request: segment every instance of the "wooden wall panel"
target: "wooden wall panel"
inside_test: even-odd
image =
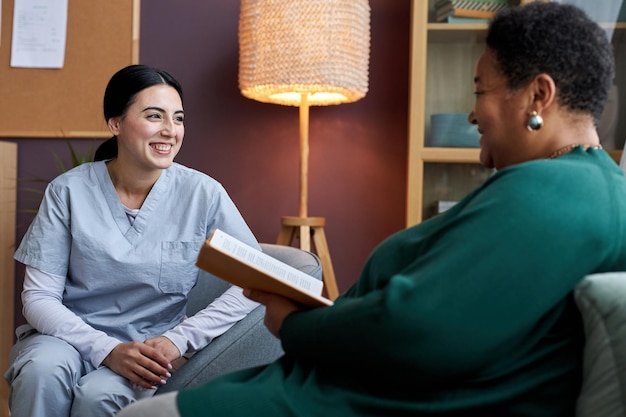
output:
[[[0,374],[3,374],[8,367],[8,355],[13,343],[14,325],[14,273],[15,264],[13,258],[15,247],[16,213],[17,153],[17,144],[7,142],[0,142],[0,289]],[[0,417],[9,417],[8,400],[9,388],[3,379],[0,383]]]

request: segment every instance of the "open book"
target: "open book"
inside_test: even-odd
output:
[[[323,282],[248,245],[220,230],[215,230],[205,242],[201,248],[196,265],[200,268],[242,288],[261,290],[266,292],[279,294],[296,302],[310,307],[329,306],[333,304],[331,300],[322,296]]]

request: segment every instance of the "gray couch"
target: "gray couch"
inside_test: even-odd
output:
[[[201,384],[223,374],[241,369],[269,363],[281,356],[283,352],[279,340],[272,335],[265,327],[263,323],[265,310],[264,306],[259,306],[220,337],[216,338],[206,347],[192,356],[186,364],[170,378],[167,384],[162,386],[158,389],[157,394],[178,390],[187,387]],[[265,253],[319,279],[322,279],[322,269],[319,259],[315,254],[293,247],[262,243],[261,247]],[[230,284],[207,273],[201,271],[198,283],[192,290],[187,310],[188,315],[193,315],[226,290]]]
[[[583,358],[583,383],[580,395],[577,401],[576,417],[626,417],[626,272],[610,272],[590,275],[586,276],[575,290],[574,296],[582,316],[586,340]]]

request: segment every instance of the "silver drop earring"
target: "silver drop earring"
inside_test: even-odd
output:
[[[527,125],[527,129],[532,132],[532,131],[536,131],[540,129],[543,125],[543,118],[539,115],[538,115],[536,111],[533,111],[529,117],[528,120]]]

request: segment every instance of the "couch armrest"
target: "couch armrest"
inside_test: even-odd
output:
[[[190,386],[202,384],[220,375],[241,369],[267,364],[279,358],[283,353],[280,341],[269,332],[263,323],[265,311],[265,306],[259,306],[225,333],[215,339],[206,347],[198,352],[169,379],[167,384],[159,388],[156,394],[174,391]]]
[[[222,335],[216,338],[208,345],[199,351],[170,378],[168,382],[157,390],[156,394],[174,391],[190,386],[202,384],[218,376],[238,370],[266,364],[278,359],[283,353],[280,341],[269,332],[264,324],[265,307],[260,305]],[[322,270],[319,258],[314,254],[294,247],[263,243],[261,247],[265,253],[317,278],[322,280]],[[193,297],[198,299],[197,305],[206,305],[207,300],[206,295],[212,286],[225,284],[209,274],[205,274],[207,279],[212,281],[204,282],[195,288]]]

